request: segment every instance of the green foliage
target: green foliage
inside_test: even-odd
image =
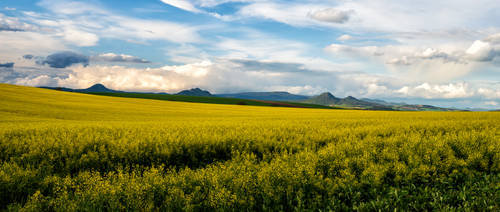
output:
[[[208,211],[344,211],[435,210],[500,211],[500,113],[442,112],[393,112],[283,108],[204,104],[86,95],[7,85],[0,85],[0,210],[23,211]]]

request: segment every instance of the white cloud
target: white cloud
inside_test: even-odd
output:
[[[485,88],[481,87],[483,88],[479,88],[477,92],[478,94],[488,99],[500,99],[500,88]]]
[[[90,57],[91,61],[110,62],[115,62],[134,63],[152,63],[149,61],[144,59],[129,55],[124,54],[106,53],[104,54],[102,54]]]
[[[37,31],[40,29],[39,28],[33,25],[27,23],[21,22],[18,18],[5,16],[4,14],[0,13],[0,31]]]
[[[95,34],[80,30],[71,27],[67,27],[69,28],[64,29],[63,38],[67,41],[77,46],[83,47],[94,46],[98,43],[99,39],[99,37]]]
[[[473,99],[494,100],[500,98],[500,87],[494,84],[492,85],[481,84],[481,83],[474,84],[463,82],[458,83],[438,84],[424,83],[418,85],[410,86],[404,86],[399,89],[394,89],[394,96],[406,97],[415,98],[438,99],[464,99],[468,98]],[[486,105],[493,105],[491,104],[483,104]],[[495,102],[493,101],[487,101],[490,102]]]
[[[457,45],[447,43],[421,46],[406,44],[371,46],[356,46],[341,44],[332,44],[326,47],[325,51],[333,55],[333,58],[343,58],[352,61],[362,61],[366,64],[375,67],[378,65],[385,65],[386,70],[398,77],[411,79],[415,82],[420,81],[424,81],[436,83],[443,83],[479,72],[485,70],[492,70],[498,66],[497,59],[500,55],[500,42],[497,43],[497,34],[493,34],[482,40],[476,40],[468,47],[465,45]]]
[[[335,72],[329,73],[304,69],[293,64],[281,63],[272,63],[257,61],[240,62],[223,59],[173,66],[166,66],[159,68],[134,68],[122,66],[91,65],[87,66],[76,65],[71,67],[71,70],[63,69],[56,70],[44,67],[28,70],[15,68],[5,76],[0,81],[9,83],[34,86],[60,86],[76,88],[84,88],[96,83],[102,83],[113,89],[133,91],[177,92],[181,90],[196,87],[204,88],[216,93],[250,91],[272,91],[277,90],[305,94],[313,94],[317,91],[334,90],[332,86],[341,88],[338,93],[344,92],[344,85],[353,85],[358,83],[340,81],[338,77],[340,73]],[[264,68],[272,65],[272,69]]]
[[[334,8],[326,8],[328,9],[323,9],[308,13],[309,17],[310,17],[316,20],[325,22],[334,23],[344,23],[348,21],[350,17],[351,14],[355,12],[351,11],[353,10],[345,11]]]
[[[160,0],[164,3],[172,6],[175,7],[188,11],[197,13],[202,12],[199,10],[188,1],[186,0]]]
[[[495,34],[491,35],[489,35],[486,39],[485,37],[484,41],[494,44],[500,44],[500,33]]]
[[[178,63],[195,63],[206,60],[209,60],[211,57],[207,52],[193,45],[187,44],[183,44],[176,48],[168,48],[165,50],[168,57],[170,61]]]
[[[192,64],[188,64],[177,66],[165,66],[160,69],[162,69],[168,71],[172,71],[176,73],[191,77],[195,77],[197,78],[206,76],[209,72],[212,65],[213,65],[211,61],[203,61],[201,62]]]
[[[500,104],[496,101],[486,101],[488,102],[483,102],[484,105],[494,106],[498,106]]]
[[[194,0],[194,2],[198,5],[202,7],[213,7],[222,4],[232,2],[236,2],[245,3],[263,1],[261,0]]]
[[[25,14],[30,21],[44,27],[54,30],[56,34],[61,36],[66,40],[77,46],[91,46],[96,44],[100,37],[139,41],[152,40],[163,40],[175,43],[183,43],[198,42],[202,40],[198,33],[199,27],[186,25],[168,21],[135,18],[119,15],[104,9],[100,7],[83,2],[77,1],[43,0],[39,5],[46,8],[52,12],[51,14],[40,14],[32,12],[25,12]]]
[[[232,17],[229,19],[263,18],[287,24],[293,26],[307,27],[314,26],[321,26],[330,27],[344,22],[348,19],[343,10],[337,14],[332,11],[334,10],[324,9],[329,7],[323,4],[295,3],[271,2],[254,2],[240,8],[238,12]]]
[[[488,42],[488,40],[477,40],[466,50],[467,58],[473,60],[482,62],[486,62],[494,60],[496,56],[497,57],[500,56],[500,44],[496,45],[495,40],[492,38],[488,38],[493,42]]]
[[[325,48],[325,51],[340,56],[348,56],[352,57],[363,56],[369,57],[367,56],[381,56],[385,54],[383,50],[383,49],[380,48],[376,46],[368,46],[356,47],[347,45],[339,44],[331,44]]]
[[[351,64],[338,64],[321,57],[307,56],[310,51],[314,51],[305,43],[292,40],[275,38],[264,34],[254,34],[247,37],[238,39],[230,38],[221,38],[220,41],[214,44],[214,48],[221,50],[225,53],[219,57],[230,59],[247,59],[264,61],[269,62],[276,62],[302,64],[309,69],[329,71],[336,71],[340,70],[351,69]]]
[[[468,85],[465,83],[459,83],[453,84],[451,83],[447,85],[431,85],[427,83],[423,83],[423,84],[416,86],[408,92],[413,92],[413,96],[419,96],[425,98],[463,98],[470,97],[474,94],[468,91]]]
[[[76,88],[84,88],[100,82],[113,89],[130,91],[159,92],[175,93],[181,90],[196,87],[201,87],[215,93],[250,91],[286,91],[299,94],[314,95],[322,92],[329,91],[340,97],[348,96],[377,98],[432,99],[458,100],[479,98],[484,100],[482,106],[488,106],[485,102],[496,101],[500,96],[500,89],[497,84],[477,84],[473,85],[464,82],[435,84],[427,82],[408,85],[404,80],[362,73],[344,72],[326,72],[298,69],[299,71],[290,70],[291,64],[271,64],[259,61],[250,61],[241,63],[223,59],[218,59],[213,61],[205,61],[196,63],[173,66],[166,66],[159,68],[134,68],[122,66],[91,65],[86,67],[82,66],[73,66],[72,70],[62,69],[23,69],[15,70],[16,66],[9,72],[1,72],[0,81],[10,83],[34,86],[60,86]],[[255,67],[265,67],[270,65],[274,67],[270,70]]]
[[[9,59],[10,61],[14,61],[19,57],[26,54],[41,55],[46,55],[55,51],[60,51],[67,50],[66,45],[58,39],[51,35],[43,34],[35,32],[19,32],[5,31],[0,33],[0,57],[3,59]]]
[[[400,65],[405,65],[407,66],[412,64],[412,63],[408,57],[409,56],[403,56],[400,58],[395,58],[390,60],[385,63],[389,64]]]
[[[347,34],[346,34],[339,36],[337,39],[337,40],[342,41],[348,41],[353,39],[353,37]]]

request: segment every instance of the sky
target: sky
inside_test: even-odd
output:
[[[123,0],[119,1],[99,0],[0,0],[0,83],[34,86],[85,88],[99,82],[112,89],[130,91],[175,93],[181,90],[197,87],[216,93],[233,93],[247,91],[287,91],[294,94],[315,95],[328,91],[339,97],[350,96],[460,108],[500,108],[500,7],[498,0],[391,0],[273,0]]]

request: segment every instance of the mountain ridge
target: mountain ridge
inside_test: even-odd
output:
[[[201,97],[213,97],[228,98],[264,101],[280,101],[319,105],[337,108],[375,110],[387,110],[410,111],[465,111],[459,109],[438,107],[430,105],[417,104],[395,103],[377,99],[370,99],[366,98],[358,99],[352,96],[348,96],[344,98],[339,98],[328,92],[321,93],[320,95],[310,97],[308,96],[293,94],[284,91],[262,92],[247,92],[228,94],[213,94],[208,91],[197,88],[190,89],[181,91],[173,95]],[[74,89],[62,87],[39,87],[43,88],[64,91],[86,93],[119,93],[142,94],[157,94],[172,95],[167,93],[153,93],[129,92],[110,89],[99,83],[85,89]]]
[[[305,100],[301,102],[312,104],[317,104],[331,106],[347,107],[364,109],[381,110],[394,110],[393,108],[385,105],[360,100],[352,96],[348,96],[344,98],[340,98],[336,97],[332,94],[329,92],[325,92],[317,96],[314,96],[306,100]]]
[[[273,91],[269,92],[245,92],[237,93],[219,94],[215,94],[215,96],[228,98],[232,98],[251,99],[258,100],[279,101],[297,101],[304,100],[310,98],[309,96],[300,95],[294,94],[284,91]]]

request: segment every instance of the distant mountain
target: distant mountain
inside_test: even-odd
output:
[[[123,91],[118,91],[110,89],[101,84],[96,84],[86,89],[77,90],[77,92],[108,92],[112,93],[121,92]]]
[[[386,106],[376,103],[369,102],[357,99],[351,96],[349,96],[341,100],[339,105],[351,106],[363,108],[371,108],[378,107],[383,108]]]
[[[43,88],[55,90],[66,91],[73,92],[88,93],[95,92],[116,93],[120,93],[124,91],[118,91],[110,89],[101,84],[97,84],[85,89],[74,89],[62,87],[40,87]]]
[[[211,93],[205,90],[199,89],[201,88],[195,88],[188,90],[184,90],[176,94],[176,95],[193,96],[214,96]]]
[[[379,104],[388,106],[397,105],[407,105],[407,104],[403,102],[399,103],[392,102],[388,102],[384,100],[377,99],[361,98],[362,101],[370,102]]]
[[[463,110],[452,108],[445,108],[428,105],[423,105],[400,103],[395,103],[377,99],[368,99],[366,98],[360,99],[350,96],[343,98],[336,97],[328,92],[323,93],[317,96],[311,97],[300,95],[291,94],[287,92],[249,92],[229,94],[223,94],[213,95],[208,91],[197,88],[193,88],[193,89],[180,91],[177,95],[185,96],[208,97],[220,97],[230,99],[243,99],[259,101],[272,104],[264,101],[275,101],[272,105],[277,104],[281,101],[300,103],[304,103],[316,105],[328,106],[344,108],[377,110],[389,110],[412,111],[463,111]],[[169,95],[166,93],[151,93],[129,92],[114,90],[107,88],[101,84],[97,84],[85,89],[74,89],[62,87],[40,87],[43,88],[70,92],[91,93],[110,93],[133,94],[156,94]],[[306,105],[303,107],[310,107],[310,105]],[[287,104],[282,102],[278,104]]]
[[[405,105],[393,105],[393,108],[397,110],[406,111],[469,111],[467,110],[458,109],[452,108],[446,108],[438,107],[430,105],[415,105],[407,104]]]
[[[331,106],[335,106],[347,108],[354,108],[376,110],[388,110],[411,111],[462,111],[458,109],[446,108],[438,107],[430,105],[417,105],[402,103],[398,103],[388,102],[383,100],[373,99],[369,99],[365,98],[360,100],[355,98],[351,96],[344,98],[338,98],[327,92],[317,96],[311,98],[301,102],[307,103],[325,105]]]
[[[330,105],[338,105],[341,99],[338,98],[334,96],[330,93],[328,91],[317,96],[312,97],[308,99],[301,101],[301,102],[314,104],[325,105],[329,106]]]
[[[282,92],[276,91],[278,92],[246,92],[242,93],[226,94],[216,94],[216,96],[220,97],[231,98],[250,99],[257,100],[278,101],[298,101],[305,100],[311,97],[307,96],[299,95],[297,95],[286,92]]]
[[[349,108],[369,109],[376,110],[394,110],[392,107],[385,105],[377,103],[360,100],[355,98],[351,96],[349,96],[345,98],[338,98],[328,92],[326,92],[316,96],[303,101],[302,102],[306,103],[323,105],[332,106],[337,106]]]

